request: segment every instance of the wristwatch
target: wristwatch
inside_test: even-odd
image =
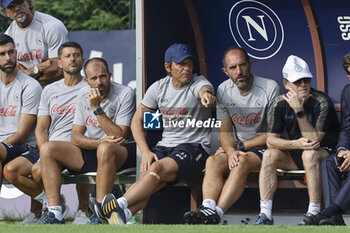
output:
[[[301,118],[305,116],[306,115],[304,110],[300,110],[302,111],[298,111],[296,114],[297,118]]]
[[[100,107],[97,108],[92,112],[96,115],[102,115],[100,114],[104,113],[103,109]]]
[[[244,143],[242,141],[238,141],[238,147],[240,151],[245,151]]]

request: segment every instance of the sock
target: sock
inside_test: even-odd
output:
[[[216,211],[221,218],[224,214],[224,211],[218,206],[216,206]]]
[[[215,211],[216,209],[216,202],[214,200],[210,199],[204,199],[202,202],[202,204],[203,206],[211,209]]]
[[[312,214],[315,215],[319,213],[321,208],[321,203],[319,203],[309,202],[308,210],[307,212]]]
[[[128,203],[126,199],[123,197],[121,197],[117,199],[117,202],[120,207],[120,208],[125,209],[128,207]]]
[[[127,222],[132,218],[132,214],[130,210],[127,208],[125,209],[124,210],[126,221]]]
[[[63,218],[62,213],[62,207],[60,206],[48,206],[49,213],[50,212],[54,213],[56,220],[57,218],[60,222]]]
[[[47,199],[45,191],[42,191],[39,195],[34,198],[37,202],[38,201],[43,204],[46,200],[47,203]]]
[[[264,213],[267,217],[268,219],[272,220],[272,207],[273,201],[271,200],[260,200],[260,206],[261,210],[260,213]]]
[[[333,203],[331,203],[327,208],[323,210],[323,212],[326,217],[330,217],[336,215],[341,215],[343,214],[343,210],[340,207]]]

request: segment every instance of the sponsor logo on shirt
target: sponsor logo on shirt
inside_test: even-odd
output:
[[[178,108],[163,108],[162,110],[162,114],[170,116],[176,115],[175,116],[183,115],[187,115],[188,111],[186,107],[185,106],[184,104],[183,106],[182,106]]]
[[[231,116],[233,123],[236,123],[242,125],[252,125],[257,124],[261,122],[261,112],[257,113],[252,112],[245,116],[240,115],[236,113],[235,113]]]
[[[76,103],[72,103],[66,106],[64,105],[60,106],[57,104],[53,105],[51,109],[50,114],[51,116],[58,115],[74,114],[76,110]]]
[[[85,124],[87,125],[85,126],[90,126],[98,128],[101,128],[101,126],[95,116],[89,115],[86,119]],[[113,115],[112,117],[108,117],[113,121],[113,117],[114,119]]]
[[[29,51],[31,52],[25,53],[19,52],[17,58],[18,61],[27,61],[31,60],[32,61],[37,60],[41,60],[42,58],[42,53],[41,49],[33,49],[31,50]]]
[[[7,117],[12,117],[16,116],[17,106],[13,105],[9,105],[8,107],[4,108],[0,108],[0,116]]]

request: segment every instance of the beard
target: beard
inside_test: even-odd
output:
[[[76,69],[72,70],[70,70],[66,69],[68,70],[64,70],[67,74],[71,75],[75,75],[79,73],[80,73],[80,72],[82,68],[82,66],[78,67]]]
[[[245,79],[243,80],[245,81],[241,82],[236,81],[237,79],[236,80],[232,79],[234,83],[237,87],[241,89],[242,88],[244,88],[248,86],[250,81],[251,77],[250,75],[246,75],[246,76],[242,76],[238,78],[242,78],[242,77]]]
[[[14,62],[9,62],[5,64],[4,65],[4,66],[0,66],[0,70],[7,74],[9,74],[13,72],[15,70],[16,66],[16,61]],[[14,65],[10,67],[4,67],[7,65],[8,65],[10,64]]]

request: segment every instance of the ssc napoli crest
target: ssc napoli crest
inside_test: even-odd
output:
[[[282,23],[278,16],[271,8],[264,4],[255,0],[241,0],[233,5],[229,14],[229,25],[232,36],[237,45],[245,49],[252,58],[259,59],[268,59],[274,56],[281,49],[284,39],[284,32]]]

